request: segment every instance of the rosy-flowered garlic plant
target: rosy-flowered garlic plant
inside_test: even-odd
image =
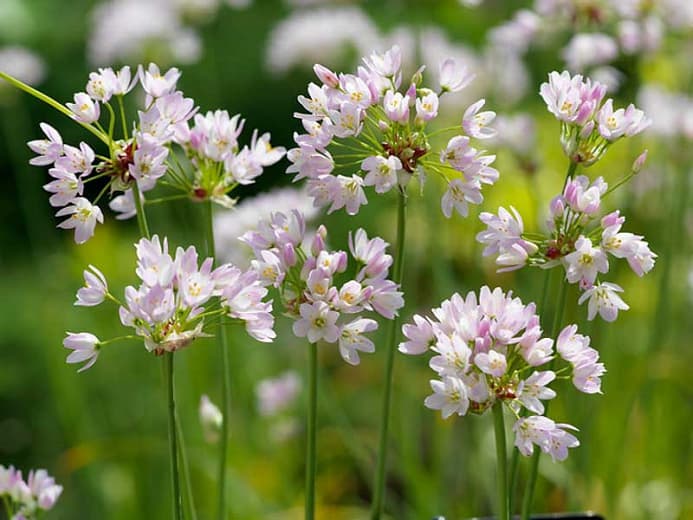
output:
[[[63,487],[57,484],[45,469],[31,470],[26,480],[23,479],[21,471],[16,469],[12,466],[6,467],[0,464],[0,497],[11,520],[33,520],[43,516],[44,512],[52,509],[63,491]]]
[[[252,183],[265,167],[273,164],[283,157],[285,149],[271,147],[269,134],[253,133],[250,145],[240,147],[238,139],[245,123],[238,115],[232,117],[225,111],[219,110],[201,115],[191,98],[186,98],[176,85],[182,73],[174,67],[163,73],[154,63],[145,68],[140,65],[135,76],[127,66],[116,72],[109,67],[90,73],[85,91],[74,94],[74,103],[65,103],[74,119],[97,135],[107,149],[101,154],[95,152],[89,144],[82,142],[77,146],[66,144],[57,130],[46,123],[39,124],[46,138],[29,141],[28,146],[37,154],[29,164],[49,167],[49,175],[54,179],[43,187],[51,194],[49,204],[58,208],[57,217],[68,216],[58,227],[75,230],[75,241],[82,244],[93,235],[96,224],[105,221],[99,202],[107,193],[111,199],[109,205],[119,219],[130,218],[136,214],[133,186],[136,182],[142,202],[148,202],[143,193],[154,189],[161,178],[168,187],[195,201],[211,200],[228,207],[234,203],[228,194],[239,185]],[[145,101],[133,122],[127,118],[124,99],[139,82]],[[98,179],[108,181],[93,201],[84,196],[85,183]]]
[[[338,74],[319,64],[313,68],[322,85],[310,82],[307,96],[299,96],[298,101],[307,112],[294,114],[302,122],[305,132],[294,136],[297,147],[289,150],[287,157],[293,163],[286,171],[295,175],[294,180],[306,179],[316,206],[329,206],[328,213],[344,208],[352,216],[367,202],[365,187],[372,187],[378,195],[396,188],[403,189],[413,175],[423,184],[427,172],[435,174],[445,181],[447,188],[441,202],[443,213],[449,218],[454,210],[466,217],[469,205],[482,203],[481,184],[493,184],[498,178],[498,172],[490,166],[496,158],[472,147],[470,138],[485,139],[495,136],[495,131],[489,127],[495,116],[493,111],[482,111],[484,100],[479,100],[467,109],[456,132],[443,149],[434,151],[428,125],[439,115],[439,96],[464,89],[474,77],[450,58],[440,63],[439,74],[440,91],[436,92],[423,84],[423,66],[403,85],[401,68],[402,58],[400,47],[394,46],[383,54],[373,53],[363,60],[365,66],[359,66],[356,74]]]
[[[546,269],[561,265],[565,269],[565,279],[570,283],[577,283],[583,292],[578,303],[588,302],[588,319],[592,320],[598,313],[605,321],[615,321],[618,311],[630,308],[618,294],[623,291],[618,285],[600,280],[600,276],[609,273],[609,256],[625,259],[634,272],[641,277],[653,268],[657,255],[651,251],[643,236],[621,231],[625,218],[616,210],[600,218],[601,199],[608,191],[608,184],[600,177],[593,182],[584,176],[578,176],[567,181],[563,194],[554,197],[550,205],[550,217],[547,222],[548,234],[525,233],[522,217],[511,205],[510,212],[501,206],[496,214],[481,212],[480,219],[488,227],[477,235],[477,240],[486,245],[483,256],[495,256],[499,271],[511,271],[528,265]]]
[[[651,124],[651,120],[632,104],[625,108],[614,109],[612,99],[604,100],[607,89],[605,85],[579,75],[572,76],[566,70],[559,74],[555,71],[549,74],[549,82],[541,84],[540,93],[549,110],[561,123],[561,143],[565,154],[573,162],[585,166],[590,166],[600,159],[612,143],[622,138],[633,136],[641,132]]]
[[[136,336],[143,338],[146,349],[157,354],[175,351],[190,345],[196,338],[209,336],[205,328],[215,326],[211,321],[224,315],[232,323],[242,323],[250,336],[261,342],[271,342],[276,336],[273,330],[272,303],[264,301],[268,290],[261,285],[255,270],[242,271],[228,262],[212,270],[213,259],[207,258],[198,266],[198,255],[195,247],[177,248],[175,256],[168,254],[168,241],[155,235],[150,239],[142,239],[136,244],[137,260],[136,273],[141,282],[139,287],[129,286],[125,288],[124,304],[110,293],[104,275],[93,266],[84,273],[86,285],[78,291],[76,305],[91,306],[97,305],[107,299],[119,305],[119,318],[124,326],[134,328]],[[68,363],[86,362],[81,371],[94,365],[102,346],[115,340],[101,341],[90,332],[68,333],[63,345],[73,351],[67,359]]]
[[[293,332],[297,337],[306,338],[311,344],[320,341],[338,344],[341,356],[349,364],[356,365],[360,363],[359,352],[374,352],[375,346],[365,333],[378,329],[378,323],[373,319],[363,317],[364,313],[371,311],[392,320],[404,303],[399,286],[387,278],[393,258],[385,252],[388,244],[378,236],[370,240],[362,228],[350,236],[349,247],[352,258],[351,271],[347,271],[349,265],[348,254],[344,251],[332,251],[326,248],[327,229],[320,226],[308,249],[303,246],[305,230],[304,217],[296,210],[289,214],[274,213],[269,221],[261,222],[258,230],[246,233],[241,239],[253,249],[256,258],[252,263],[252,267],[263,284],[277,289],[287,315],[294,319]]]
[[[425,400],[425,407],[440,411],[444,420],[453,415],[482,414],[499,401],[517,418],[513,426],[515,444],[523,455],[531,455],[535,445],[558,461],[566,459],[568,448],[579,446],[579,440],[570,432],[574,426],[555,422],[543,415],[545,410],[543,402],[555,398],[557,393],[548,386],[553,380],[570,378],[579,391],[590,394],[601,392],[601,376],[606,372],[597,351],[589,346],[589,337],[578,334],[576,325],[569,325],[561,333],[556,343],[556,351],[565,363],[561,369],[536,370],[555,359],[553,339],[544,337],[534,303],[525,306],[521,300],[497,288],[492,291],[484,285],[478,294],[471,292],[465,298],[456,293],[432,311],[433,318],[415,315],[412,322],[401,328],[407,340],[399,344],[399,351],[408,354],[422,354],[430,350],[436,355],[428,362],[439,378],[429,381],[433,392]],[[522,413],[523,408],[532,415]]]

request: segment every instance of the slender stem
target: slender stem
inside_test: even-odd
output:
[[[307,438],[306,450],[305,503],[305,520],[314,520],[315,504],[316,455],[316,434],[317,412],[317,343],[309,343],[308,389]]]
[[[11,504],[10,499],[8,495],[3,495],[3,501],[4,505],[8,520],[9,519],[13,518],[13,507],[11,507]]]
[[[502,401],[497,400],[493,406],[494,428],[496,447],[497,470],[498,516],[498,520],[510,520],[507,459],[507,455]]]
[[[150,238],[150,234],[147,221],[142,202],[140,195],[140,191],[136,180],[132,185],[133,195],[136,211],[137,219],[140,230],[141,235],[146,238]]]
[[[221,352],[222,388],[221,408],[222,414],[221,436],[219,444],[218,489],[218,507],[217,516],[219,520],[226,519],[226,466],[228,447],[230,400],[229,394],[230,388],[230,371],[228,353],[228,339],[222,316],[218,325],[218,344]],[[213,203],[210,199],[205,202],[206,208],[206,248],[207,256],[213,258],[215,254],[215,242],[213,222]]]
[[[165,352],[163,361],[164,373],[167,391],[168,405],[169,455],[170,453],[171,478],[173,493],[173,500],[174,520],[183,520],[178,467],[178,453],[176,429],[176,420],[173,364],[174,354],[171,352]]]
[[[184,450],[185,442],[179,415],[177,412],[175,417],[176,425],[176,435],[178,436],[179,444],[179,453],[181,464],[181,469],[183,474],[186,498],[191,520],[197,520],[197,518],[194,501],[194,496],[192,490],[192,485],[190,476],[189,465],[185,448]]]
[[[384,384],[385,384],[381,412],[381,425],[378,454],[375,478],[374,495],[371,513],[371,520],[379,520],[384,507],[385,479],[387,461],[388,433],[393,377],[394,356],[396,348],[399,319],[396,315],[388,324],[386,346],[386,362]],[[402,282],[405,238],[406,212],[406,196],[405,188],[399,187],[397,227],[396,248],[393,276],[394,282],[400,286]]]
[[[523,502],[523,513],[526,507],[531,510],[531,500],[537,476],[539,451],[536,451],[533,456],[530,471],[530,479],[527,484],[526,491]],[[519,454],[519,450],[513,450],[510,466],[510,513],[514,510],[513,506],[517,481]],[[565,304],[565,295],[566,285],[565,280],[560,279],[560,294],[558,302],[560,310],[556,309],[552,326],[552,337],[556,338],[557,332],[556,327],[560,326],[563,311]],[[545,275],[540,303],[540,311],[542,314],[542,322],[546,324],[546,308],[548,301],[551,271],[547,271]],[[577,171],[578,163],[569,160],[569,165],[566,172],[562,191],[564,191],[568,180],[574,176]]]
[[[567,183],[569,179],[573,178],[578,166],[578,163],[571,161],[570,161],[568,169],[566,173],[566,175],[563,188],[564,188]]]
[[[509,509],[512,515],[514,509],[514,502],[515,498],[518,472],[519,472],[519,450],[514,449],[511,457],[509,473]],[[551,271],[547,271],[544,277],[544,281],[542,285],[542,289],[539,308],[541,312],[545,312],[551,277]],[[546,317],[541,321],[545,323]]]
[[[118,95],[116,96],[119,108],[120,117],[122,125],[123,137],[125,140],[129,139],[128,134],[127,123],[124,106],[123,99],[123,95]]]
[[[541,450],[534,450],[530,464],[530,474],[525,489],[525,493],[523,498],[521,520],[528,520],[531,512],[533,498],[538,472],[538,467]],[[557,306],[554,315],[551,337],[556,339],[561,325],[565,306],[567,291],[567,282],[562,278],[559,288],[559,295],[557,301]],[[545,414],[548,410],[548,403],[546,403],[545,410]],[[550,367],[553,368],[553,361]]]
[[[109,144],[109,138],[102,132],[93,126],[89,124],[76,120],[73,113],[68,108],[49,96],[39,91],[17,79],[12,76],[0,71],[0,79],[3,79],[15,87],[29,94],[52,107],[76,122],[94,135],[107,145]]]

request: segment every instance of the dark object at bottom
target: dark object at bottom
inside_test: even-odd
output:
[[[593,520],[605,520],[603,516],[599,514],[591,512],[586,512],[582,513],[559,513],[537,514],[531,515],[531,520],[584,520],[588,519]],[[496,517],[474,517],[468,520],[496,520]],[[441,516],[437,516],[431,520],[445,520],[445,517]],[[512,517],[513,520],[520,520],[519,514]]]

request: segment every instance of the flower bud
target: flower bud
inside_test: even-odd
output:
[[[564,199],[562,195],[556,195],[552,200],[550,204],[550,211],[553,218],[556,218],[563,215],[565,207]]]
[[[296,253],[295,249],[292,243],[288,243],[284,245],[282,252],[282,261],[287,267],[291,267],[295,265],[297,260]]]
[[[648,149],[645,149],[636,159],[633,164],[631,170],[633,174],[636,174],[640,172],[646,161],[648,153]]]
[[[313,256],[317,257],[321,251],[325,250],[325,240],[327,233],[327,231],[324,225],[320,225],[316,232],[316,233],[311,244],[311,252]]]
[[[592,133],[595,126],[595,124],[594,120],[591,120],[584,125],[580,131],[580,135],[579,133],[581,139],[587,139]]]
[[[334,72],[320,64],[315,64],[313,69],[317,77],[326,85],[332,88],[337,88],[339,85],[339,78]]]
[[[423,81],[423,72],[426,68],[424,64],[416,71],[412,77],[412,85],[416,86],[420,85]],[[415,98],[415,93],[412,97],[411,95],[410,98]]]

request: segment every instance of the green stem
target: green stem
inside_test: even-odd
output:
[[[533,456],[530,469],[530,475],[523,502],[523,515],[526,508],[528,513],[531,508],[532,496],[537,477],[539,452],[537,449]],[[510,466],[510,488],[509,507],[511,514],[514,509],[513,505],[516,491],[518,470],[519,454],[519,450],[513,450]],[[554,317],[552,337],[556,337],[558,333],[556,327],[560,326],[562,319],[563,310],[565,305],[565,297],[566,285],[565,280],[561,278],[560,282],[560,294],[558,302],[559,307],[555,311]],[[547,317],[546,310],[548,299],[551,271],[547,271],[545,275],[539,307],[542,317],[541,322],[546,323]],[[564,191],[568,180],[574,177],[578,167],[578,163],[570,161],[565,177],[562,191]]]
[[[385,384],[381,412],[381,425],[378,455],[375,478],[374,495],[371,513],[371,520],[379,520],[382,514],[384,503],[386,466],[387,460],[388,434],[393,376],[394,356],[397,344],[399,317],[395,316],[388,324],[386,347],[386,360],[384,384]],[[406,223],[406,196],[405,188],[399,186],[396,247],[395,260],[393,272],[393,281],[401,287],[402,282]]]
[[[135,205],[138,224],[140,230],[140,234],[144,237],[148,239],[150,238],[150,234],[147,221],[142,202],[140,195],[139,187],[136,180],[132,185],[134,203]]]
[[[564,182],[563,188],[565,189],[566,183],[567,185],[568,180],[573,178],[578,166],[578,163],[571,161],[570,161],[569,165]]]
[[[120,117],[122,125],[123,137],[124,141],[129,139],[128,134],[127,123],[124,106],[123,99],[123,95],[116,95],[119,108]]]
[[[168,415],[169,447],[171,474],[171,478],[173,493],[173,500],[174,520],[183,520],[178,467],[178,453],[176,429],[176,421],[173,362],[174,358],[173,352],[167,352],[164,354],[163,365],[164,375],[167,392],[168,404]]]
[[[309,343],[308,389],[307,438],[306,448],[305,505],[305,520],[313,520],[315,511],[315,495],[316,463],[316,434],[317,412],[317,343]]]
[[[223,317],[218,324],[218,343],[221,351],[222,387],[222,394],[221,407],[222,415],[221,436],[219,446],[218,489],[218,507],[217,516],[219,520],[226,519],[226,465],[228,449],[230,402],[229,392],[230,386],[230,371],[228,353],[228,340]],[[208,257],[215,257],[215,242],[213,222],[213,203],[210,199],[205,202],[206,208],[206,252]]]
[[[179,415],[177,412],[175,417],[176,425],[176,432],[179,442],[179,453],[184,480],[186,498],[191,520],[197,520],[191,481],[190,477],[189,464],[185,448],[185,441]]]
[[[10,499],[8,495],[3,495],[3,501],[8,520],[12,518],[13,518],[13,509],[11,505]]]
[[[498,520],[510,520],[507,458],[505,431],[502,401],[497,400],[493,406],[494,428],[496,447],[497,471],[497,478]]]
[[[538,466],[541,453],[541,450],[535,448],[530,464],[530,471],[528,480],[525,489],[525,493],[523,498],[521,520],[529,520],[531,510],[538,472]],[[566,302],[567,286],[565,279],[562,279],[559,288],[559,295],[557,301],[557,307],[554,314],[551,337],[556,340],[561,325]],[[548,411],[548,403],[545,404],[545,415]],[[549,369],[553,369],[553,361]]]
[[[178,464],[178,452],[176,426],[176,419],[173,362],[173,352],[166,352],[162,361],[165,383],[167,388],[168,412],[168,426],[169,448],[173,497],[174,520],[182,520],[182,508],[180,490]],[[150,239],[150,234],[146,216],[140,197],[140,192],[136,181],[132,186],[137,216],[138,224],[141,236]],[[185,448],[181,445],[181,451]]]
[[[519,471],[519,450],[513,449],[510,462],[509,477],[509,510],[512,514],[514,510],[514,505],[517,488],[517,479]],[[549,290],[551,275],[551,271],[547,271],[545,275],[540,302],[540,312],[545,312]],[[545,315],[541,321],[545,323]]]
[[[84,123],[75,119],[74,115],[68,108],[49,96],[39,91],[17,79],[12,76],[0,71],[0,79],[3,79],[15,87],[27,93],[52,107],[76,122],[94,135],[105,144],[109,146],[109,137],[90,124]]]

